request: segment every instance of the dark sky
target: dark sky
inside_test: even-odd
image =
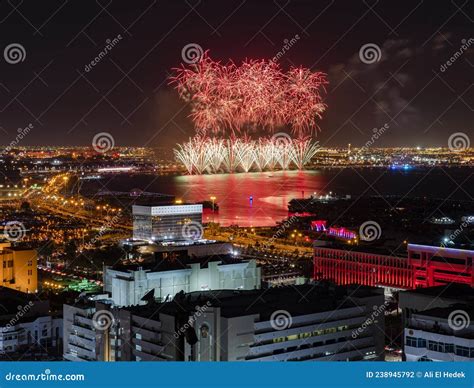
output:
[[[219,1],[170,0],[146,1],[0,1],[0,121],[1,145],[14,141],[18,128],[33,124],[33,128],[21,145],[89,145],[97,132],[111,132],[117,145],[168,147],[193,135],[192,123],[187,117],[189,111],[166,82],[171,69],[181,62],[181,49],[190,42],[198,44],[216,59],[273,58],[283,47],[285,38],[301,37],[280,60],[282,67],[301,65],[328,73],[330,83],[326,101],[328,105],[318,138],[322,145],[362,145],[370,138],[373,128],[389,124],[389,129],[376,144],[382,146],[447,145],[448,136],[455,131],[473,135],[474,90],[472,86],[474,61],[473,2],[468,0],[444,1],[328,1],[306,0],[280,1],[253,0]],[[370,64],[360,62],[359,49],[370,42],[381,48],[380,61]],[[27,52],[23,62],[7,64],[3,50],[11,43],[21,44]],[[84,69],[104,48],[107,40],[119,36],[123,37],[105,57],[88,72]],[[439,69],[457,52],[462,53],[444,72]]]

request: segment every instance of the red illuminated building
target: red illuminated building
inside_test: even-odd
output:
[[[401,257],[351,250],[337,249],[329,247],[314,247],[314,280],[330,280],[339,285],[357,284],[372,286],[382,286],[403,289],[410,289],[443,285],[447,283],[456,283],[467,284],[474,288],[474,280],[473,263],[474,251],[421,245],[408,244],[408,257]]]

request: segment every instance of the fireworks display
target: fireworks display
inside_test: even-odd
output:
[[[232,62],[223,65],[213,60],[205,53],[199,62],[175,69],[176,74],[170,80],[184,100],[191,102],[192,108],[191,116],[199,135],[229,135],[249,134],[259,129],[272,132],[278,127],[289,126],[293,135],[298,138],[306,137],[318,128],[316,122],[326,108],[321,93],[327,83],[326,74],[319,72],[313,72],[305,68],[292,68],[284,73],[276,62],[261,60],[246,60],[238,67]]]
[[[327,83],[326,74],[299,67],[283,71],[276,62],[264,60],[246,60],[239,66],[231,62],[224,64],[212,60],[206,51],[199,61],[177,68],[170,82],[177,90],[181,98],[190,103],[192,108],[190,116],[196,128],[197,136],[175,150],[176,157],[184,164],[190,174],[196,174],[241,171],[246,172],[255,170],[301,168],[311,160],[318,148],[317,143],[311,142],[311,135],[318,131],[317,121],[326,109],[322,95]],[[287,137],[283,143],[269,137],[279,128],[287,128],[294,138]],[[251,136],[258,133],[266,134],[266,138],[252,141]]]
[[[281,141],[277,138],[262,138],[258,140],[242,139],[220,139],[204,137],[196,137],[179,146],[175,153],[177,159],[183,163],[189,174],[243,172],[258,171],[296,168],[301,169],[308,163],[318,150],[319,145],[309,139]]]

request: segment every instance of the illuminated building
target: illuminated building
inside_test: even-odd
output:
[[[343,227],[330,227],[328,231],[327,232],[328,235],[334,236],[340,238],[349,239],[353,239],[357,238],[357,234],[353,231],[347,229]]]
[[[374,317],[374,311],[384,304],[383,293],[379,290],[367,287],[331,289],[327,284],[274,288],[267,290],[226,290],[177,294],[171,302],[159,303],[149,299],[147,305],[116,308],[99,303],[90,311],[88,317],[100,311],[104,315],[114,314],[107,331],[95,339],[96,359],[131,361],[298,361],[310,360],[319,361],[376,360],[383,356],[384,336],[384,320]],[[81,322],[90,324],[91,318],[80,318]],[[78,312],[78,317],[84,313]]]
[[[474,251],[469,250],[412,244],[408,244],[408,264],[413,271],[414,287],[431,287],[446,284],[451,282],[469,285],[474,288],[474,273],[473,269]]]
[[[0,243],[0,266],[1,286],[14,289],[26,293],[36,293],[38,288],[37,279],[37,254],[36,250],[28,250],[11,247],[9,243]]]
[[[354,247],[350,250],[316,246],[314,250],[314,280],[331,280],[340,285],[356,284],[404,289],[409,289],[442,285],[449,283],[467,284],[474,288],[474,281],[473,262],[474,252],[469,250],[456,249],[413,244],[408,244],[408,257],[401,257],[386,255],[375,252],[365,252],[363,247]]]
[[[249,290],[261,288],[261,272],[254,259],[246,261],[227,256],[214,255],[206,257],[163,260],[159,260],[146,266],[142,264],[133,266],[125,265],[118,265],[114,267],[105,267],[104,272],[104,291],[109,292],[115,305],[124,306],[143,304],[142,298],[149,290],[154,290],[155,297],[162,301],[171,299],[180,291],[188,292],[223,289],[240,290]]]
[[[377,253],[370,253],[354,250],[335,249],[330,247],[314,247],[314,280],[330,280],[339,285],[358,284],[372,286],[380,286],[407,289],[413,288],[413,271],[408,266],[407,258],[384,255]]]
[[[177,241],[196,240],[201,239],[203,230],[202,225],[202,204],[193,204],[191,205],[148,206],[138,205],[134,205],[132,209],[133,215],[133,239],[152,241]]]
[[[316,231],[319,232],[325,231],[327,230],[326,227],[327,221],[325,220],[313,220],[315,221],[311,221],[311,229]]]

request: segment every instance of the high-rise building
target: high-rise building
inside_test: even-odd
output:
[[[34,293],[38,291],[37,276],[37,254],[36,250],[23,249],[11,247],[9,243],[0,243],[0,285],[4,287],[15,289],[15,290],[27,293]]]
[[[133,238],[138,240],[157,241],[176,241],[197,240],[202,237],[202,204],[185,204],[181,205],[155,206],[134,205],[132,209],[133,215]]]
[[[64,359],[70,361],[109,361],[104,353],[103,341],[107,339],[103,331],[99,330],[100,319],[107,319],[102,316],[98,318],[96,314],[97,310],[96,306],[99,306],[98,311],[104,310],[98,301],[107,300],[108,296],[103,294],[89,295],[82,294],[74,304],[63,304],[63,355]]]
[[[147,305],[116,308],[99,303],[88,314],[87,327],[96,327],[94,335],[88,334],[93,340],[95,351],[87,353],[99,360],[154,361],[291,361],[372,360],[383,359],[384,347],[384,299],[383,290],[369,287],[332,287],[326,283],[259,290],[225,290],[187,293],[179,292],[171,302],[158,303],[149,297]],[[94,324],[94,316],[107,317],[106,332],[100,332]],[[73,341],[74,337],[64,333],[65,341]],[[73,350],[79,354],[83,348]],[[65,350],[72,347],[65,343]],[[69,320],[65,312],[65,321]]]

